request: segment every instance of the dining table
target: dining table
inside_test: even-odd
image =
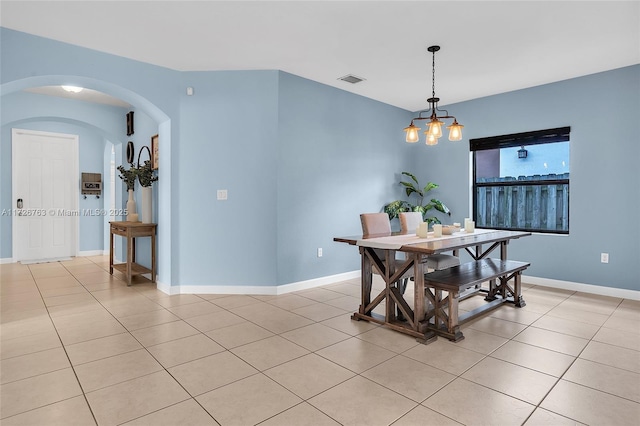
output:
[[[530,264],[508,261],[507,247],[511,241],[531,235],[531,232],[475,228],[471,233],[463,229],[437,237],[430,231],[424,239],[412,233],[393,232],[386,234],[371,234],[333,238],[335,242],[344,243],[358,247],[361,258],[361,301],[358,311],[351,316],[352,320],[363,320],[380,324],[392,329],[415,337],[417,341],[426,344],[436,340],[438,335],[445,336],[451,340],[458,341],[464,337],[458,326],[463,322],[477,317],[487,310],[493,309],[500,304],[509,302],[520,308],[525,305],[520,286],[520,273]],[[429,272],[427,266],[427,256],[451,252],[457,256],[462,251],[466,252],[472,260],[446,272],[439,271]],[[457,309],[458,296],[457,287],[449,285],[454,277],[462,290],[471,287],[459,300],[481,292],[487,294],[486,305],[477,309],[459,321]],[[408,303],[401,291],[400,278],[413,268],[413,304]],[[372,294],[374,270],[384,281],[384,288],[377,294]],[[486,278],[490,282],[489,289],[483,288],[479,282]],[[372,311],[384,302],[384,314]],[[491,259],[489,255],[499,249],[499,259]],[[443,288],[450,293],[447,300],[440,295]],[[397,263],[396,258],[397,253],[404,254],[404,259]],[[515,277],[516,283],[512,286],[507,282]],[[448,313],[443,305],[448,299],[449,309]],[[404,314],[398,316],[396,308]],[[519,267],[514,269],[512,263],[516,263]],[[450,303],[455,295],[455,304]],[[507,264],[512,269],[504,269]]]

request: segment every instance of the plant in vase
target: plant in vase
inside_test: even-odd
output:
[[[158,180],[158,176],[155,174],[150,161],[146,160],[143,164],[138,166],[137,172],[137,176],[141,186],[142,202],[142,223],[152,223],[152,183]]]
[[[128,196],[128,200],[126,205],[127,215],[127,221],[137,221],[136,216],[136,204],[135,200],[133,196],[135,186],[135,182],[138,174],[138,168],[134,167],[133,163],[129,163],[129,169],[125,169],[122,165],[118,166],[117,169],[120,173],[119,177],[122,179],[127,186]]]
[[[417,179],[414,175],[408,172],[402,172],[402,175],[408,176],[413,182],[400,181],[400,184],[404,186],[408,198],[414,193],[418,199],[417,204],[413,204],[409,201],[399,200],[394,201],[384,206],[384,211],[389,215],[390,219],[396,218],[402,212],[421,212],[424,221],[430,224],[441,223],[439,219],[435,216],[426,217],[427,213],[433,209],[450,216],[451,213],[448,207],[440,200],[432,198],[429,203],[423,205],[423,198],[428,192],[440,186],[432,182],[427,183],[425,187],[421,189]]]

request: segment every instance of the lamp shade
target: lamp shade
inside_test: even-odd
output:
[[[415,126],[412,121],[412,123],[403,130],[406,132],[406,142],[409,143],[413,143],[418,142],[419,138],[419,134],[418,133],[420,129],[419,127]]]
[[[435,136],[431,134],[427,134],[426,143],[426,145],[437,145],[438,143],[438,138]]]
[[[428,134],[433,136],[439,139],[442,135],[442,124],[445,124],[444,123],[436,118],[433,118],[431,122],[429,123]]]
[[[462,129],[464,126],[459,124],[454,118],[454,122],[449,126],[446,127],[449,131],[449,140],[452,141],[460,141],[462,138]]]

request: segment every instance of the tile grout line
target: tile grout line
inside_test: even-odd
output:
[[[97,419],[89,402],[86,396],[86,394],[78,377],[74,366],[69,357],[66,346],[62,340],[59,333],[54,321],[53,320],[50,313],[49,308],[46,303],[36,279],[32,272],[31,267],[27,265],[28,269],[31,274],[39,294],[42,300],[43,305],[47,311],[47,314],[53,326],[62,348],[68,361],[77,383],[79,387],[86,404],[96,425],[98,425]],[[36,407],[32,409],[18,414],[21,414],[38,409],[44,407],[42,406],[40,407]],[[63,268],[68,271],[60,261],[56,263],[60,263]],[[51,405],[61,401],[59,401],[46,405]],[[72,275],[75,281],[78,280]],[[83,284],[78,281],[78,283]]]
[[[319,321],[309,318],[307,318],[313,322],[310,324],[292,329],[285,332],[278,333],[274,333],[274,336],[278,336],[292,343],[305,349],[308,353],[287,361],[281,363],[264,370],[264,371],[257,369],[256,368],[257,372],[251,375],[241,379],[236,380],[230,383],[235,383],[248,377],[252,377],[261,374],[278,385],[282,387],[291,393],[297,396],[299,396],[295,393],[279,383],[263,372],[270,369],[294,360],[305,356],[310,354],[314,354],[319,356],[328,361],[353,373],[354,376],[330,387],[330,388],[324,390],[318,394],[306,399],[299,397],[302,401],[297,404],[282,411],[268,418],[261,421],[261,423],[280,414],[294,407],[306,402],[324,414],[331,418],[331,416],[308,402],[308,400],[322,393],[334,388],[347,381],[359,376],[363,379],[370,381],[391,391],[413,402],[416,402],[410,398],[402,394],[391,389],[386,386],[365,377],[362,374],[384,363],[401,356],[409,350],[416,346],[414,346],[400,353],[393,351],[394,355],[390,358],[375,365],[368,368],[361,373],[357,373],[350,369],[339,364],[316,353],[318,351],[325,348],[325,347],[312,351],[305,348],[298,344],[294,341],[288,339],[281,335],[287,332],[299,329],[310,325],[317,324],[322,324],[323,321],[330,319],[339,317],[341,315],[337,315],[333,317]],[[528,324],[525,328],[496,348],[492,350],[489,354],[482,353],[483,357],[458,375],[451,381],[444,385],[434,392],[429,395],[424,401],[415,403],[418,405],[416,405],[406,413],[403,414],[398,418],[391,423],[395,422],[417,407],[422,405],[422,403],[440,391],[445,387],[455,380],[458,379],[468,380],[461,377],[464,374],[479,363],[488,358],[491,357],[491,354],[498,350],[501,347],[511,341],[515,341],[513,339],[525,330],[531,327],[536,328],[533,324]],[[589,343],[593,341],[598,342],[592,339],[600,330],[604,328],[604,324],[599,326],[598,325],[598,330],[589,340],[585,346],[581,349],[580,353],[576,355],[571,363],[560,376],[555,379],[557,379],[553,386],[549,390],[536,406],[535,406],[533,411],[529,415],[525,421],[526,422],[540,406],[542,403],[548,396],[555,387],[565,375],[576,361],[579,357],[584,351]],[[146,346],[142,345],[142,343],[122,324],[118,318],[114,315],[104,306],[100,300],[99,300],[80,282],[84,289],[107,311],[119,324],[123,326],[127,333],[129,333],[149,354],[159,364],[185,391],[191,398],[195,400],[195,397],[191,396],[191,395],[178,380],[169,373],[167,368],[164,367],[149,351]],[[86,398],[86,394],[80,383],[76,373],[73,365],[70,360],[64,344],[61,339],[56,326],[52,319],[48,308],[45,302],[45,307],[47,311],[49,317],[49,321],[51,321],[64,350],[65,350],[65,353],[74,373],[82,391],[93,417],[96,422],[95,416]],[[370,342],[361,338],[361,335],[371,331],[376,330],[374,329],[359,333],[355,335],[351,335],[347,333],[345,333],[348,337],[343,340],[336,342],[331,345],[325,346],[328,347],[352,338],[355,338],[367,343],[372,344],[379,347],[389,351],[386,347],[378,345],[377,343]],[[234,354],[231,350],[232,348],[227,348],[221,345],[220,345],[224,350],[219,353],[230,352],[246,364],[251,365],[246,361]],[[212,304],[218,306],[225,311],[235,315],[238,315],[224,307],[217,305],[213,301],[208,299],[199,298]],[[159,305],[164,310],[173,314],[169,309],[162,305],[161,305],[141,292],[138,293],[145,297],[149,300]],[[263,301],[256,298],[259,302],[267,303],[285,312],[295,314],[290,310],[282,308],[278,306],[272,304],[267,301]],[[44,303],[44,298],[35,278],[31,272],[31,268],[29,270],[33,278],[39,293],[41,299]],[[478,385],[497,392],[508,396],[512,398],[517,398],[500,391],[497,391],[489,387],[479,384]],[[198,334],[205,335],[209,339],[217,343],[215,340],[207,335],[206,332],[200,330],[196,328]],[[251,320],[246,318],[239,315],[243,320],[247,322],[262,328],[259,324],[257,324]],[[620,307],[624,299],[621,299],[612,313],[608,315],[608,318],[611,318],[616,309]],[[175,403],[159,409],[152,412],[153,413],[161,410],[178,404],[185,401],[181,401]],[[186,319],[176,315],[180,320],[185,322],[185,323],[189,324]],[[181,340],[179,339],[190,337],[189,335],[184,337],[170,340],[170,341]],[[313,300],[317,303],[321,303],[331,306],[333,306],[326,303],[326,301],[323,302]],[[617,398],[625,399],[627,398],[616,396],[618,395],[609,394]],[[211,417],[215,419],[205,408],[200,405]],[[562,302],[554,306],[556,307],[571,297],[571,295]],[[548,315],[549,311],[546,313],[541,315],[540,319],[547,315]],[[141,418],[152,413],[148,413],[136,418]],[[326,325],[324,325],[335,330],[342,332],[342,331]],[[529,369],[533,371],[538,371],[523,366],[519,366],[521,367]],[[473,352],[480,353],[470,349],[462,348]],[[65,267],[71,274],[77,281],[77,278]],[[510,321],[499,318],[498,319],[505,321]],[[557,413],[563,417],[567,416]],[[183,305],[176,305],[179,306],[185,306],[189,304]],[[248,344],[254,343],[256,341],[247,343]],[[576,385],[585,386],[578,383]],[[135,378],[124,381],[134,380]],[[230,327],[232,325],[224,327],[222,328]],[[156,372],[147,374],[148,375],[153,374]],[[341,292],[335,291],[336,294]],[[163,342],[159,344],[167,343],[168,342]],[[236,347],[244,346],[245,345],[240,345]],[[265,339],[260,339],[257,341],[264,340]],[[216,388],[217,390],[223,386]],[[127,420],[128,421],[135,420],[133,419]],[[200,404],[199,403],[196,399],[196,403]],[[520,342],[520,343],[527,344],[527,343]],[[575,291],[572,295],[576,294]],[[565,334],[564,332],[559,334]],[[153,344],[149,347],[154,346]],[[613,346],[618,346],[616,345],[610,345]],[[415,360],[419,363],[420,361]],[[197,303],[196,301],[192,303]],[[148,327],[153,327],[152,325]],[[545,328],[541,330],[546,330]],[[490,332],[486,334],[491,334]],[[552,352],[557,352],[556,350]],[[435,368],[437,367],[429,366]],[[546,374],[545,372],[541,374]],[[140,377],[147,376],[144,375]],[[122,381],[118,383],[123,383]],[[50,403],[46,405],[51,405]],[[40,406],[36,408],[41,408]],[[204,358],[202,357],[197,359]],[[589,388],[588,386],[585,387]]]

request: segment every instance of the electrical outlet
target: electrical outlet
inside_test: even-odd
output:
[[[217,190],[217,200],[227,200],[227,190],[225,189],[223,190]]]
[[[323,255],[323,250],[322,248],[318,248],[317,251],[317,257],[322,257]]]
[[[609,263],[609,254],[607,253],[601,253],[601,263]]]

